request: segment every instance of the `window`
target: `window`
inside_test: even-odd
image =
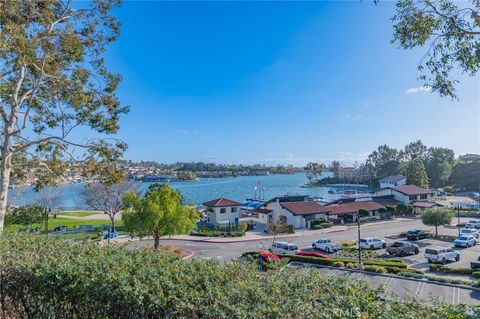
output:
[[[233,213],[237,212],[237,207],[232,207],[231,210],[232,214]]]
[[[226,213],[226,208],[221,208],[220,211],[221,214]]]

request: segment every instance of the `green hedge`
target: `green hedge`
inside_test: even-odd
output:
[[[112,245],[102,246],[94,244],[71,244],[64,241],[29,235],[0,236],[0,313],[2,318],[55,318],[62,319],[71,318],[94,319],[186,318],[190,319],[211,318],[335,318],[343,319],[355,317],[368,318],[420,318],[424,319],[445,318],[465,319],[472,309],[467,306],[448,305],[441,302],[432,306],[421,301],[408,298],[400,301],[389,301],[382,290],[372,288],[366,281],[340,277],[332,280],[315,271],[302,272],[283,266],[280,271],[259,272],[253,263],[236,262],[226,265],[215,260],[193,260],[185,262],[172,255],[156,252],[150,249],[130,251],[123,247]]]
[[[289,257],[291,261],[295,261],[328,266],[334,266],[335,263],[340,262],[344,264],[352,263],[355,264],[359,261],[357,259],[343,258],[324,258],[311,256],[299,255],[287,255],[277,254],[281,257]],[[392,267],[401,269],[405,269],[409,266],[407,264],[399,259],[390,259],[386,260],[364,260],[362,261],[364,265],[380,266],[385,267]],[[241,255],[243,256],[258,256],[258,252],[248,252]]]
[[[474,271],[476,272],[472,272],[472,276],[476,278],[480,278],[480,271]]]
[[[429,265],[429,270],[433,272],[451,273],[454,274],[472,274],[472,269],[470,268],[454,268],[442,265],[432,264]]]

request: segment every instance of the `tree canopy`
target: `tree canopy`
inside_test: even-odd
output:
[[[109,12],[121,2],[117,0],[95,0],[72,5],[72,1],[49,0],[37,1],[6,0],[0,2],[0,158],[0,230],[2,226],[7,205],[10,178],[15,169],[28,170],[36,174],[37,187],[50,183],[63,173],[65,160],[75,161],[93,159],[88,163],[96,168],[90,172],[111,173],[113,169],[101,170],[99,163],[111,167],[110,163],[119,158],[127,146],[121,141],[101,139],[118,131],[120,116],[128,112],[128,107],[122,106],[115,93],[121,78],[107,69],[103,55],[107,45],[115,41],[119,34],[120,22]],[[90,138],[77,139],[71,133],[82,126],[96,133]]]
[[[407,183],[410,184],[416,185],[423,188],[428,188],[428,178],[423,161],[419,158],[417,158],[411,161],[410,160],[407,170]]]
[[[470,0],[463,2],[448,0],[435,1],[431,0],[397,0],[396,7],[396,13],[393,18],[394,26],[393,42],[397,44],[404,49],[409,49],[420,47],[427,49],[418,67],[421,73],[420,78],[424,85],[441,96],[447,96],[457,100],[455,87],[458,81],[457,76],[457,70],[471,76],[475,76],[480,68],[480,0]]]
[[[453,216],[452,211],[448,209],[442,208],[433,208],[431,209],[427,209],[421,213],[421,217],[422,221],[425,225],[431,226],[435,226],[435,230],[436,234],[435,236],[438,236],[438,226],[449,224],[450,224]]]
[[[139,236],[153,236],[154,240],[154,246],[157,250],[159,246],[159,241],[162,236],[167,236],[179,234],[189,234],[195,226],[198,219],[198,212],[194,207],[182,205],[182,197],[180,193],[166,184],[151,184],[143,198],[138,193],[129,193],[124,197],[125,209],[122,215],[122,219],[128,231]]]

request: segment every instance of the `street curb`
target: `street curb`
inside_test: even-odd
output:
[[[296,262],[297,263],[306,265],[313,266],[313,268],[323,268],[339,270],[349,272],[360,273],[372,276],[377,276],[388,277],[405,280],[435,284],[443,286],[455,287],[465,289],[467,289],[480,292],[480,287],[475,287],[469,286],[456,284],[446,283],[434,281],[430,281],[426,279],[415,278],[411,277],[406,277],[389,274],[378,273],[363,271],[356,269],[352,269],[336,267],[331,266],[308,263]]]
[[[186,250],[190,253],[189,254],[181,258],[182,260],[186,260],[190,259],[194,256],[194,252],[190,250]]]

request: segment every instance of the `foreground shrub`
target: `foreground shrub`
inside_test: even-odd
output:
[[[185,263],[173,255],[149,250],[130,251],[119,246],[101,246],[93,244],[71,244],[53,239],[25,235],[17,236],[10,237],[0,236],[0,318],[76,318],[89,319],[126,318],[130,319],[143,318],[338,318],[420,318],[424,319],[443,318],[465,318],[474,311],[466,306],[447,305],[442,303],[431,306],[409,298],[396,302],[385,301],[383,291],[371,288],[365,281],[353,281],[347,277],[329,278],[314,270],[300,271],[286,267],[277,271],[259,272],[252,263],[238,262],[225,266],[216,261],[194,260]]]

